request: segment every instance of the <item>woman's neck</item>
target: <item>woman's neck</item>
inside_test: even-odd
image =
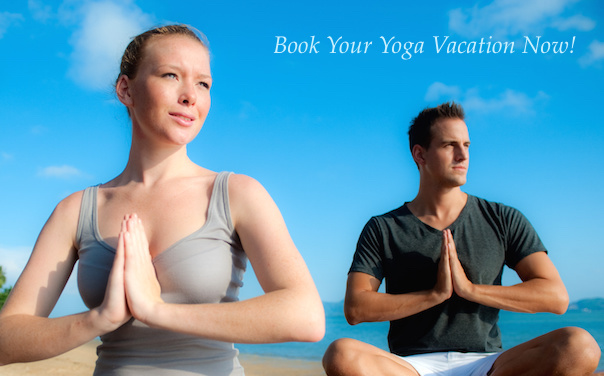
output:
[[[187,154],[186,145],[171,147],[145,146],[133,140],[127,164],[124,170],[114,181],[115,185],[123,185],[133,183],[139,183],[145,186],[152,186],[159,182],[191,174],[193,170],[199,167],[190,160]]]

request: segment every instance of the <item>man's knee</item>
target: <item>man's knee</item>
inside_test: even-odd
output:
[[[574,327],[568,327],[560,329],[566,337],[566,341],[568,345],[568,350],[583,357],[585,360],[595,362],[596,367],[601,355],[601,351],[598,344],[591,334],[582,328]]]
[[[357,358],[359,352],[358,347],[358,341],[347,338],[341,338],[331,343],[325,352],[322,363],[325,370],[328,375],[338,375],[340,370],[350,367],[355,358]]]
[[[552,332],[555,336],[556,341],[551,342],[557,347],[558,357],[562,362],[560,362],[568,367],[576,368],[580,368],[588,370],[595,370],[599,362],[601,354],[599,346],[593,337],[586,330],[576,327],[565,327]]]

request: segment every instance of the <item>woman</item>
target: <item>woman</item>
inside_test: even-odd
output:
[[[132,143],[127,166],[121,174],[107,183],[74,193],[59,203],[41,232],[29,261],[0,315],[0,364],[33,361],[58,355],[100,336],[103,342],[99,347],[95,374],[135,375],[143,372],[160,375],[202,374],[221,375],[243,375],[232,342],[261,343],[292,341],[319,341],[324,333],[324,314],[318,294],[305,264],[292,241],[277,207],[261,185],[248,176],[213,172],[197,165],[188,158],[186,145],[198,135],[209,109],[211,80],[208,48],[188,27],[173,25],[150,30],[134,38],[125,51],[116,85],[117,96],[127,109],[132,121]],[[77,283],[89,311],[69,316],[49,319],[49,315],[71,273],[76,260],[80,260]],[[265,294],[245,301],[236,301],[247,257],[250,261]]]

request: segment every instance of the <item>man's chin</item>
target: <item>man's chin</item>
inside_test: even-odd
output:
[[[455,188],[460,187],[466,184],[467,179],[453,179],[449,181],[447,185],[451,188]]]

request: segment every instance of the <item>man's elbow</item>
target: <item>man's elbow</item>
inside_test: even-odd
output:
[[[552,309],[551,312],[555,314],[561,315],[565,313],[567,311],[569,304],[569,298],[568,294],[565,289],[563,292],[560,292],[556,294],[555,293],[556,297],[552,305]]]
[[[547,293],[542,296],[547,296],[547,300],[543,302],[544,306],[540,311],[547,312],[560,315],[564,314],[567,310],[569,305],[569,297],[565,287],[562,285],[552,289]]]
[[[350,325],[356,325],[360,323],[365,322],[364,321],[361,310],[357,307],[356,307],[351,304],[345,303],[344,308],[344,314],[347,321]]]

